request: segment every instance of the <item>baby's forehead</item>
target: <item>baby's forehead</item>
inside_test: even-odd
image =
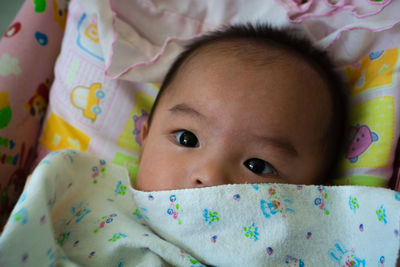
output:
[[[191,83],[196,82],[204,82],[204,87],[207,81],[218,81],[219,84],[231,84],[232,91],[236,85],[231,83],[238,75],[240,77],[239,81],[247,84],[251,87],[251,91],[244,90],[244,93],[255,94],[255,90],[264,91],[268,94],[271,90],[274,91],[272,87],[284,87],[275,93],[302,101],[312,98],[318,97],[322,98],[323,102],[328,104],[320,110],[329,113],[331,105],[329,104],[330,100],[326,101],[329,89],[327,83],[319,73],[306,61],[302,58],[292,53],[287,53],[283,49],[257,44],[242,42],[229,42],[225,41],[206,45],[198,49],[183,62],[180,68],[177,72],[174,81],[172,81],[174,90],[184,89],[187,96],[197,93],[193,90],[185,90],[191,88]],[[222,102],[225,94],[217,95]],[[196,78],[200,76],[204,77],[204,81],[200,81]],[[212,86],[218,86],[218,84],[212,84]],[[245,98],[239,101],[245,102]],[[175,91],[178,95],[180,92]],[[303,79],[307,76],[307,80]],[[181,86],[183,82],[185,86]],[[249,53],[242,53],[245,51]]]
[[[233,65],[237,66],[237,72],[244,72],[252,71],[260,73],[265,72],[272,68],[279,72],[287,74],[286,77],[288,79],[292,78],[290,74],[301,74],[301,78],[308,77],[321,81],[327,87],[331,87],[328,81],[324,76],[323,72],[316,67],[312,61],[302,56],[286,47],[282,47],[277,44],[262,43],[248,40],[224,40],[206,44],[196,49],[186,56],[181,64],[176,70],[173,78],[170,82],[174,80],[178,82],[183,78],[190,76],[191,73],[198,73],[208,71],[217,74],[225,69],[222,69],[228,65]],[[298,87],[301,89],[302,83],[299,83]],[[321,89],[326,91],[326,88]]]
[[[277,65],[287,59],[306,62],[310,64],[312,63],[300,56],[294,51],[288,48],[275,43],[260,42],[260,41],[249,39],[231,39],[227,40],[218,40],[207,43],[194,49],[185,59],[181,65],[182,70],[186,67],[193,67],[197,64],[207,59],[207,63],[217,62],[231,60],[241,61],[241,64],[245,66],[260,66]]]
[[[170,82],[178,78],[176,82],[185,77],[191,73],[197,73],[207,71],[213,72],[216,74],[224,70],[220,69],[227,64],[238,65],[238,72],[243,72],[250,71],[259,72],[268,71],[269,67],[282,73],[287,73],[287,78],[290,79],[289,74],[294,72],[301,73],[302,78],[307,77],[322,81],[325,86],[320,90],[327,90],[331,85],[322,70],[312,62],[312,60],[300,55],[286,47],[283,47],[276,44],[263,43],[245,40],[226,40],[206,44],[196,49],[186,57],[175,73],[173,78]],[[300,82],[298,87],[303,86]]]

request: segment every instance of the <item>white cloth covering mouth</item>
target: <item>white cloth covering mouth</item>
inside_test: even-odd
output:
[[[399,247],[400,193],[388,189],[358,186],[313,186],[278,184],[248,184],[226,185],[205,188],[149,192],[137,191],[131,187],[126,169],[87,154],[68,150],[51,153],[38,165],[26,189],[16,206],[0,238],[0,265],[7,266],[200,266],[208,265],[223,266],[343,266],[395,266]]]

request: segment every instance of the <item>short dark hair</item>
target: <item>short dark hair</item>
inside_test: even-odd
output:
[[[314,46],[309,40],[304,37],[300,36],[299,32],[289,28],[281,29],[272,27],[267,24],[241,24],[237,25],[226,26],[220,30],[210,32],[196,39],[191,43],[185,47],[185,49],[175,60],[171,66],[164,79],[157,97],[154,103],[148,119],[148,125],[149,129],[158,104],[161,98],[183,64],[197,51],[201,48],[216,43],[229,41],[233,42],[243,40],[247,42],[252,42],[263,45],[268,48],[272,46],[278,50],[282,50],[293,54],[304,60],[314,68],[322,77],[328,87],[332,102],[332,120],[328,128],[332,143],[329,150],[331,154],[330,161],[324,171],[324,175],[336,175],[337,165],[342,154],[346,139],[345,135],[347,122],[347,105],[346,88],[344,80],[339,73],[335,72],[335,67],[332,61],[324,51]]]

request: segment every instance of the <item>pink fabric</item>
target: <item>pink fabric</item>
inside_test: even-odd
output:
[[[224,24],[231,24],[243,22],[257,22],[268,23],[274,26],[296,28],[303,32],[319,46],[325,49],[331,54],[338,65],[342,66],[351,64],[371,52],[397,47],[400,42],[400,2],[387,0],[383,1],[363,0],[317,1],[311,0],[307,1],[293,0],[258,1],[246,2],[241,0],[225,1],[216,2],[211,0],[181,2],[177,0],[155,0],[151,2],[136,0],[105,1],[100,3],[93,0],[78,1],[83,10],[89,16],[101,18],[99,22],[99,33],[102,50],[106,64],[106,75],[110,78],[117,78],[131,81],[150,82],[160,82],[176,54],[181,51],[184,44],[207,31],[217,28]],[[125,57],[126,53],[132,57]]]
[[[204,1],[156,0],[151,2],[136,0],[125,0],[100,2],[93,0],[78,1],[84,13],[91,17],[101,18],[98,23],[100,40],[103,54],[106,62],[106,73],[107,77],[139,82],[151,82],[160,83],[172,60],[182,49],[184,44],[207,31],[216,29],[222,25],[244,22],[267,22],[275,26],[290,26],[290,22],[286,18],[285,10],[273,1],[254,0],[250,3],[244,0],[222,1],[216,1],[208,0]],[[128,53],[131,57],[125,57]]]
[[[33,159],[38,136],[41,126],[41,121],[45,115],[49,90],[53,77],[54,63],[59,52],[66,15],[66,9],[67,5],[64,0],[60,1],[37,1],[27,0],[22,7],[14,20],[0,41],[0,193],[0,226],[4,221],[23,187]],[[45,3],[39,6],[39,2]]]
[[[289,20],[296,23],[299,23],[307,19],[313,18],[317,18],[336,15],[334,14],[345,11],[357,18],[365,18],[377,15],[387,7],[394,0],[373,1],[375,0],[341,0],[337,1],[321,0],[310,0],[306,1],[294,0],[279,0],[279,3],[286,9]]]

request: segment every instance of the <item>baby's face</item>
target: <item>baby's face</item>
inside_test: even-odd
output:
[[[234,56],[227,57],[210,51],[204,55],[200,52],[179,70],[159,102],[150,127],[145,124],[142,130],[142,147],[139,172],[137,178],[137,190],[150,191],[203,187],[225,184],[250,183],[270,183],[313,184],[326,163],[325,140],[331,115],[332,106],[327,86],[318,73],[313,70],[304,60],[291,56],[286,56],[275,62],[260,67]]]

